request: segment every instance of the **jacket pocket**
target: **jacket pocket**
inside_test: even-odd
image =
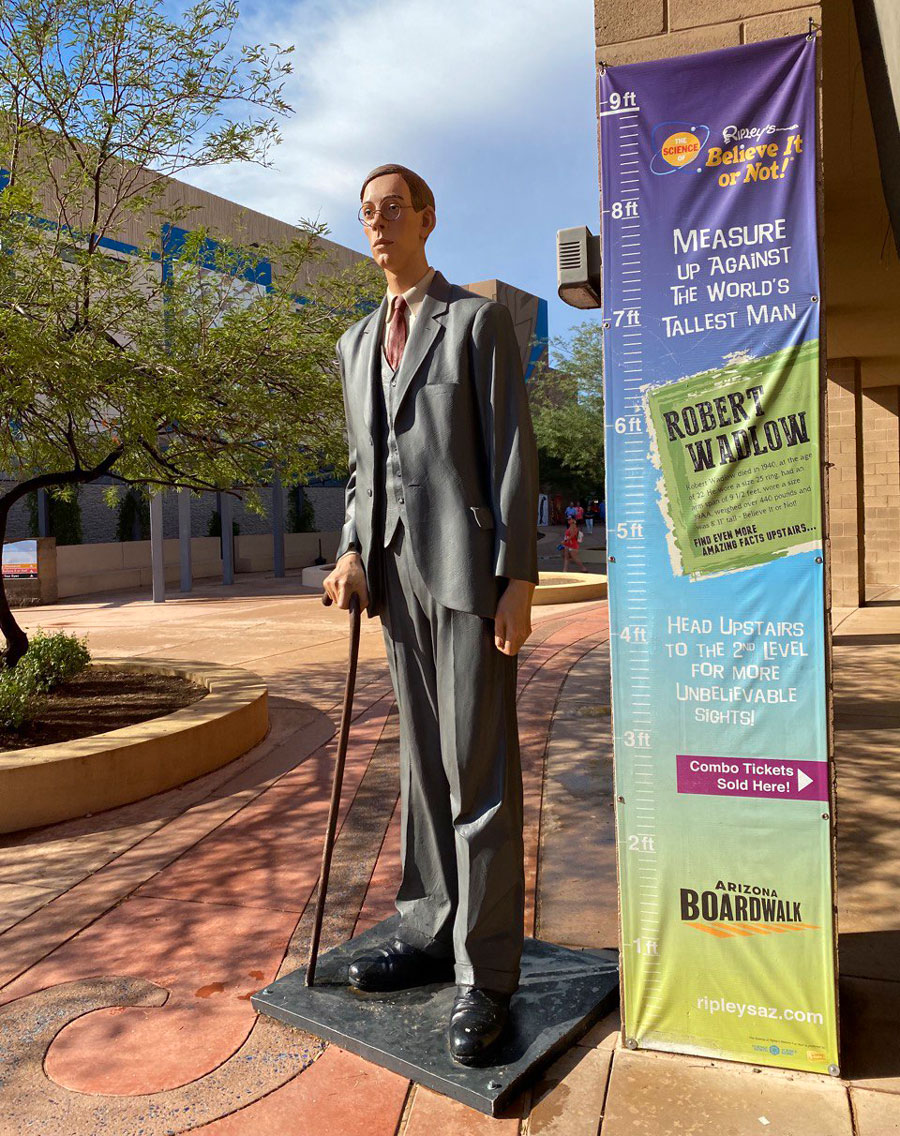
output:
[[[479,527],[483,529],[493,529],[495,526],[493,514],[490,508],[483,506],[471,506],[470,509]]]

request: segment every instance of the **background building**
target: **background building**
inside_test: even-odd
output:
[[[208,230],[212,234],[229,237],[241,244],[283,243],[302,235],[298,228],[176,180],[167,178],[164,193],[154,208],[159,212],[177,209],[186,215],[184,225]],[[548,335],[548,302],[494,278],[464,286],[477,293],[507,305],[512,312],[524,368],[528,375],[546,355]],[[291,531],[306,502],[304,529],[330,533],[340,530],[344,515],[344,482],[325,470],[299,491],[287,488],[282,497],[285,529]],[[120,504],[127,490],[107,476],[78,489],[78,507],[82,544],[109,544],[119,540],[120,512],[107,504],[103,495],[111,484],[118,484]],[[101,240],[105,256],[125,259],[144,246],[157,220],[149,215],[132,215],[116,240]],[[266,511],[264,516],[251,511],[240,501],[233,501],[232,518],[241,536],[250,537],[273,533],[271,488],[264,486],[257,489]],[[328,256],[307,266],[306,282],[343,269],[367,258],[361,253],[323,238],[319,239]],[[217,533],[217,494],[204,492],[191,498],[191,537],[200,539]],[[12,507],[5,539],[11,542],[39,535],[34,504],[25,499]],[[166,492],[163,503],[163,537],[172,540],[179,536],[176,494]],[[173,254],[177,252],[187,228],[167,228],[165,246]],[[82,567],[79,577],[86,584],[84,556],[72,553]],[[264,261],[260,275],[260,287],[271,270]],[[139,517],[130,534],[140,538],[142,529]],[[143,536],[149,537],[149,517],[144,517]],[[12,482],[0,473],[0,489]],[[165,255],[160,263],[160,271],[166,273]],[[54,216],[49,198],[46,216]],[[102,581],[109,587],[110,576],[102,574]],[[68,552],[59,563],[63,572]],[[0,187],[5,174],[0,169]],[[98,563],[104,558],[97,549]]]

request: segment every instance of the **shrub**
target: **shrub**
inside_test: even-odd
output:
[[[51,490],[48,495],[49,521],[49,533],[56,538],[57,545],[66,545],[81,544],[83,540],[80,500],[80,486],[67,491],[64,496]],[[26,502],[29,515],[29,525],[31,536],[35,537],[39,536],[37,492],[27,494]]]
[[[303,492],[302,487],[296,486],[290,494],[286,528],[289,533],[316,532],[316,523],[314,506],[308,496]]]
[[[121,499],[117,507],[118,511],[116,541],[125,542],[135,540],[145,540],[150,538],[150,509],[149,500],[146,495],[138,489],[130,488]]]
[[[35,717],[39,711],[43,701],[26,676],[19,674],[19,666],[12,670],[3,670],[0,674],[0,729],[18,729],[25,723]]]
[[[208,536],[213,537],[221,537],[222,533],[221,522],[221,515],[218,510],[214,510],[210,517],[208,528]],[[240,533],[239,525],[237,521],[232,520],[232,527],[233,535],[236,536]]]
[[[32,691],[46,693],[61,683],[81,673],[90,664],[90,656],[85,640],[63,633],[46,634],[38,630],[30,639],[28,650],[11,673],[19,677],[20,682],[29,686]]]

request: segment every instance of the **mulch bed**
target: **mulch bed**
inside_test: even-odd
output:
[[[132,725],[167,714],[198,701],[208,694],[207,688],[182,677],[146,672],[90,668],[82,674],[58,687],[47,696],[38,718],[16,731],[0,729],[0,750],[19,749],[67,741]]]

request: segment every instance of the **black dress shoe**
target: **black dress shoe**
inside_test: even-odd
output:
[[[465,1065],[479,1065],[501,1036],[509,1016],[510,994],[473,986],[460,986],[451,1013],[449,1031],[449,1044],[452,1057],[458,1062]]]
[[[448,982],[453,980],[454,966],[452,959],[436,958],[398,939],[393,939],[383,947],[376,948],[354,958],[350,964],[348,972],[350,984],[359,990],[387,992],[438,982]]]

